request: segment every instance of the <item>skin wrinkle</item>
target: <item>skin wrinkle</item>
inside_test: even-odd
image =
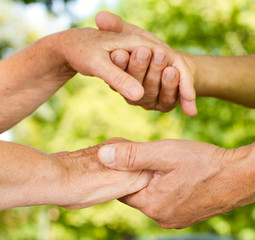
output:
[[[117,76],[126,75],[124,79],[129,80],[121,85],[116,79],[115,83],[120,87],[116,90],[126,97],[134,100],[139,98],[143,91],[141,86],[136,93],[131,96],[127,94],[128,90],[136,83],[136,80],[113,64],[110,58],[110,53],[116,49],[122,49],[128,51],[133,51],[139,44],[152,48],[155,44],[150,40],[133,36],[107,32],[94,29],[78,28],[54,34],[43,38],[30,45],[21,51],[8,58],[4,59],[0,62],[0,67],[2,70],[2,76],[0,80],[0,95],[6,100],[1,102],[1,116],[5,116],[0,119],[1,132],[5,131],[30,114],[49,98],[72,77],[78,72],[84,75],[91,76],[96,76],[106,81],[109,85],[113,86],[112,79]],[[97,70],[99,65],[101,65],[101,70]],[[19,106],[14,103],[18,102]]]
[[[155,174],[155,178],[151,180],[149,186],[138,193],[122,199],[126,203],[138,208],[148,216],[157,221],[160,226],[167,228],[184,228],[206,219],[229,211],[236,207],[235,201],[241,198],[246,200],[246,205],[249,197],[246,192],[250,194],[252,186],[243,182],[246,181],[251,184],[250,176],[243,176],[242,172],[245,171],[245,166],[240,160],[240,168],[233,157],[240,159],[241,155],[247,162],[247,149],[244,151],[246,154],[239,153],[240,149],[233,151],[220,148],[211,144],[207,144],[203,143],[204,147],[200,147],[202,143],[180,140],[166,140],[152,143],[149,147],[154,150],[148,153],[153,161],[148,161],[148,166],[146,162],[145,168],[155,167],[154,165],[150,165],[150,163],[157,161],[164,165],[164,159],[169,160],[171,164],[165,162],[165,164],[174,168],[174,171],[161,174]],[[143,148],[140,148],[141,144],[137,144],[138,151],[137,162],[141,157],[140,153],[146,151],[144,143],[142,144]],[[238,190],[244,184],[246,189],[240,194]],[[155,148],[161,158],[154,157],[154,152]],[[172,155],[176,157],[172,163]],[[239,174],[241,176],[242,182],[238,178]],[[135,166],[139,169],[139,164]],[[183,148],[185,145],[190,147]],[[182,179],[178,176],[184,176]],[[250,175],[254,176],[254,173]]]
[[[246,153],[252,150],[248,147],[245,148],[246,156],[240,149],[223,152],[213,145],[183,140],[172,140],[153,143],[136,144],[138,148],[142,146],[143,151],[136,151],[135,155],[140,153],[143,157],[129,155],[129,167],[135,166],[137,159],[142,161],[138,169],[147,167],[164,171],[171,169],[175,171],[155,176],[154,183],[144,171],[135,171],[135,167],[130,171],[121,172],[116,170],[107,169],[99,165],[97,155],[98,147],[87,150],[81,150],[73,155],[71,153],[55,154],[56,161],[51,161],[46,154],[42,153],[41,159],[38,151],[26,150],[20,154],[16,153],[13,160],[11,155],[7,154],[5,168],[1,170],[6,174],[8,167],[13,168],[8,160],[19,161],[18,170],[10,180],[19,182],[10,193],[18,193],[26,190],[32,201],[25,204],[56,204],[73,208],[79,208],[86,207],[119,197],[126,195],[137,196],[136,201],[130,202],[134,205],[143,205],[142,210],[167,228],[182,228],[206,218],[213,216],[254,200],[254,159]],[[69,60],[62,58],[63,53],[58,53],[58,47],[49,48],[51,40],[56,38],[48,38],[24,50],[9,62],[1,62],[1,69],[9,75],[8,82],[14,82],[13,87],[27,87],[23,94],[29,95],[22,98],[22,94],[20,95],[22,110],[32,111],[52,94],[51,90],[53,85],[55,90],[62,85],[56,81],[55,77],[60,65],[64,66],[66,60],[72,66],[81,67],[76,70],[90,76],[97,72],[96,66],[101,65],[101,71],[105,73],[105,78],[100,74],[107,83],[112,84],[111,80],[117,75],[123,75],[116,66],[111,65],[109,54],[115,49],[125,47],[126,51],[132,52],[136,46],[133,41],[137,43],[145,42],[143,38],[136,35],[128,36],[112,34],[100,31],[84,29],[73,29],[64,33],[69,45],[65,45],[65,57]],[[196,56],[187,54],[187,59],[196,66],[205,64],[206,71],[204,76],[199,75],[201,82],[205,84],[204,92],[209,91],[205,95],[210,96],[214,91],[214,96],[242,103],[254,104],[254,83],[250,80],[254,78],[254,70],[249,71],[254,65],[254,61],[248,57],[233,57],[219,58]],[[169,48],[169,55],[178,54],[171,59],[182,66],[187,65],[180,53]],[[11,109],[11,103],[9,109],[15,111],[9,116],[24,118],[21,111],[16,114],[17,109]],[[2,102],[4,104],[14,100],[18,103],[17,95]],[[60,166],[65,165],[64,170],[52,171],[55,165]],[[125,92],[130,86],[125,85],[122,89],[116,89],[121,93]],[[192,70],[191,64],[186,70],[185,79]],[[16,66],[22,66],[22,71],[13,73]],[[23,102],[23,98],[27,100],[32,100],[33,106]],[[183,91],[188,95],[188,101],[192,92],[187,93],[187,88],[183,86]],[[52,192],[61,192],[62,196],[57,198]],[[5,207],[12,207],[4,195],[5,199]],[[37,103],[33,97],[33,93],[40,98]],[[88,60],[87,64],[81,66],[82,60]],[[86,33],[92,34],[92,43]],[[139,182],[139,178],[145,175],[145,179]],[[249,86],[246,93],[244,86]],[[61,172],[65,177],[58,177]],[[6,88],[2,83],[1,90]],[[169,144],[169,148],[161,146]],[[80,49],[85,49],[82,55]],[[42,54],[35,54],[36,50]],[[107,71],[112,67],[114,71]],[[22,78],[26,83],[22,85]],[[180,86],[185,85],[182,80]],[[210,157],[211,153],[217,157]],[[124,157],[124,164],[128,162]],[[128,149],[131,154],[134,150]],[[28,156],[22,155],[25,151]],[[6,128],[12,127],[10,123]],[[243,153],[246,158],[241,158]],[[58,185],[61,178],[62,184]],[[16,194],[21,199],[21,194]],[[103,39],[107,44],[103,45]],[[150,43],[147,47],[153,47]],[[164,169],[164,165],[170,165]],[[157,146],[156,150],[151,147]],[[36,83],[37,79],[41,84]],[[189,84],[193,84],[190,79]],[[34,181],[29,181],[31,177]],[[46,198],[51,195],[51,199]],[[137,198],[142,195],[142,199]],[[149,158],[151,162],[147,163]],[[234,158],[238,156],[238,160]]]
[[[137,150],[136,146],[131,143],[130,143],[127,148],[127,154],[125,154],[126,156],[127,168],[131,168],[132,169],[134,165],[135,161],[136,163],[136,158]]]
[[[112,170],[104,166],[99,162],[98,155],[98,151],[103,145],[116,143],[117,142],[127,142],[127,140],[119,138],[115,138],[95,146],[73,152],[65,152],[57,153],[52,155],[56,160],[61,162],[65,166],[67,173],[63,183],[66,187],[66,195],[71,197],[67,200],[68,204],[62,204],[63,207],[70,209],[74,209],[87,207],[101,203],[103,194],[104,196],[107,191],[110,200],[124,196],[138,191],[146,187],[152,177],[152,173],[149,171],[143,171],[121,172],[118,170]],[[77,186],[77,178],[81,183],[81,187]]]

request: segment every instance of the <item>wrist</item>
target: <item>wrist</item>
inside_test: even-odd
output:
[[[39,48],[43,48],[43,50],[47,53],[46,57],[50,65],[49,69],[47,69],[48,73],[50,73],[52,77],[52,79],[62,81],[66,81],[68,80],[76,74],[76,71],[74,71],[67,61],[65,53],[62,46],[61,37],[62,32],[54,34],[45,37],[39,40],[36,44],[38,44]]]
[[[26,184],[28,186],[25,188],[29,189],[28,193],[24,196],[26,202],[21,206],[49,205],[58,205],[58,203],[62,201],[62,196],[63,198],[62,191],[63,187],[62,186],[62,181],[65,175],[64,171],[63,166],[48,154],[45,154],[43,164],[39,164],[39,166],[34,168],[33,174]]]
[[[223,163],[223,179],[227,182],[226,186],[230,191],[229,195],[224,197],[228,199],[227,202],[229,205],[230,210],[255,202],[255,193],[254,189],[255,175],[255,169],[254,154],[255,144],[246,146],[235,149],[230,149],[226,151],[222,159]]]

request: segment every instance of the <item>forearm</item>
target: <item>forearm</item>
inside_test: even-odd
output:
[[[34,43],[18,53],[0,62],[0,94],[1,98],[0,105],[0,133],[11,127],[25,117],[31,113],[51,96],[70,78],[75,74],[71,72],[64,60],[58,48],[58,35],[56,34],[44,38]]]
[[[49,204],[55,204],[59,203],[59,197],[61,190],[60,186],[62,179],[62,166],[47,154],[36,149],[26,146],[14,143],[0,141],[0,162],[1,166],[0,171],[0,194],[1,198],[0,205],[0,209],[4,209],[16,207]]]
[[[255,60],[255,55],[240,56],[236,57],[225,57],[203,56],[199,55],[185,54],[187,58],[187,62],[191,61],[191,68],[195,69],[197,77],[195,85],[197,96],[208,97],[214,97],[230,101],[250,107],[255,107],[255,72],[254,68]]]
[[[56,205],[71,209],[76,209],[88,207],[125,196],[138,191],[147,186],[152,177],[152,173],[145,171],[138,171],[124,172],[112,170],[104,167],[98,160],[98,150],[102,145],[125,141],[124,139],[115,138],[107,141],[99,145],[73,152],[63,152],[51,154],[47,154],[36,149],[26,146],[14,143],[0,141],[0,162],[1,166],[0,173],[0,210],[10,208],[17,207],[41,205]]]
[[[255,192],[254,188],[255,176],[255,164],[254,160],[255,152],[255,143],[235,149],[230,149],[226,151],[222,158],[223,164],[223,171],[220,177],[216,180],[222,183],[222,187],[217,190],[222,193],[221,200],[222,198],[223,203],[228,211],[237,208],[250,204],[255,202]]]

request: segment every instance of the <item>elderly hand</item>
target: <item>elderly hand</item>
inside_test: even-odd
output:
[[[227,212],[235,208],[251,203],[255,201],[254,187],[255,173],[254,158],[252,154],[254,151],[254,145],[228,150],[210,144],[184,140],[164,140],[160,141],[147,143],[138,143],[128,142],[109,145],[102,147],[99,151],[99,159],[106,166],[112,169],[135,171],[144,169],[154,171],[154,176],[149,185],[140,191],[120,199],[125,203],[138,209],[157,222],[162,228],[184,228],[219,214]]]
[[[99,162],[97,154],[100,147],[104,145],[122,142],[126,142],[127,140],[118,138],[114,138],[96,146],[73,152],[64,152],[51,155],[54,159],[62,165],[65,172],[60,189],[55,190],[59,197],[58,198],[57,205],[70,209],[79,209],[88,207],[112,200],[119,198],[138,191],[147,186],[153,175],[151,172],[142,170],[125,172],[107,168]]]
[[[134,50],[137,46],[143,45],[153,49],[156,45],[153,41],[145,37],[133,34],[113,33],[98,30],[89,28],[76,28],[48,36],[32,44],[20,52],[10,57],[0,61],[0,95],[2,96],[0,104],[0,133],[8,129],[30,114],[51,96],[72,77],[78,72],[85,75],[94,76],[101,78],[125,97],[130,100],[136,101],[143,97],[144,91],[140,83],[133,77],[128,74],[112,63],[110,56],[111,52],[120,48],[130,52]]]
[[[1,196],[0,209],[39,205],[56,205],[71,209],[75,209],[88,207],[118,198],[138,191],[147,186],[153,175],[150,172],[141,170],[127,172],[122,172],[104,167],[98,160],[97,153],[99,148],[103,145],[126,141],[127,140],[115,138],[93,147],[73,152],[64,152],[52,154],[48,154],[33,148],[27,146],[14,143],[0,141],[0,161],[1,165],[0,174],[0,194]]]
[[[134,105],[139,105],[147,109],[158,110],[165,112],[172,110],[176,106],[178,98],[180,99],[180,104],[185,114],[192,116],[196,115],[197,111],[195,101],[196,95],[194,86],[197,75],[196,67],[192,60],[183,54],[169,47],[168,45],[151,33],[136,26],[128,23],[123,20],[118,16],[107,12],[101,12],[96,17],[97,26],[102,30],[130,34],[139,34],[157,43],[159,47],[154,48],[152,52],[148,47],[139,47],[134,50],[129,58],[129,54],[123,50],[116,50],[112,52],[111,57],[114,63],[136,78],[143,84],[145,95],[137,101],[132,101],[128,100],[127,102]]]
[[[73,70],[84,75],[96,76],[104,80],[113,88],[129,100],[139,100],[143,95],[143,89],[137,80],[113,64],[110,58],[111,52],[117,49],[124,49],[129,52],[130,52],[140,45],[144,45],[148,47],[155,47],[157,43],[145,37],[135,34],[128,34],[107,32],[89,28],[79,28],[77,29],[73,29],[60,33],[58,39],[60,46],[60,51],[63,55],[66,62]]]

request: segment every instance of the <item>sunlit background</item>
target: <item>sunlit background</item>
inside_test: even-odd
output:
[[[139,107],[129,106],[118,94],[114,92],[101,80],[77,75],[31,116],[6,133],[2,134],[0,138],[30,145],[47,152],[69,151],[94,145],[116,136],[124,137],[134,141],[151,141],[169,138],[182,138],[213,143],[226,148],[238,147],[255,141],[255,111],[241,106],[214,99],[198,99],[198,117],[190,118],[182,113],[180,108],[165,114],[153,111],[145,111]],[[152,32],[176,49],[200,54],[221,55],[240,55],[255,52],[255,4],[253,0],[138,0],[41,0],[0,0],[0,57],[5,58],[20,50],[30,43],[48,34],[70,28],[86,26],[95,27],[94,18],[96,13],[101,10],[109,10],[121,16],[127,21],[131,22]],[[116,201],[87,209],[71,211],[52,206],[20,208],[0,212],[0,240],[25,240],[29,239],[50,240],[74,240],[79,239],[90,240],[94,239],[125,240],[162,234],[205,233],[232,236],[239,240],[255,240],[255,204],[244,207],[223,215],[215,217],[185,230],[165,230],[158,227],[156,223],[139,212]]]

